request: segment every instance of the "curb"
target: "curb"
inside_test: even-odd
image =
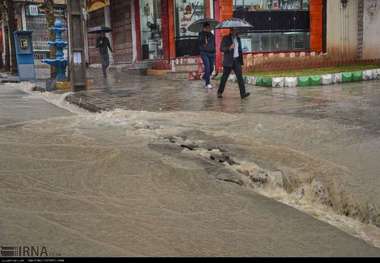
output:
[[[380,68],[376,68],[378,69],[373,69],[360,71],[346,72],[318,75],[303,76],[297,77],[274,77],[252,76],[245,76],[244,79],[246,84],[262,87],[271,87],[275,88],[290,87],[295,87],[306,88],[316,86],[322,86],[335,84],[340,83],[346,83],[362,81],[376,80],[380,80]],[[236,82],[236,76],[234,75],[229,76],[229,81]]]

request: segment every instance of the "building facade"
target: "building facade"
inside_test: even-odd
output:
[[[103,25],[110,26],[113,30],[109,37],[114,48],[113,60],[114,64],[149,61],[153,67],[171,69],[173,68],[173,61],[193,61],[198,54],[197,44],[197,33],[190,32],[186,29],[192,22],[205,17],[211,17],[221,20],[233,17],[243,18],[250,22],[256,27],[252,30],[241,35],[249,67],[268,54],[272,57],[282,56],[286,57],[290,54],[308,54],[312,52],[321,53],[326,45],[325,29],[324,25],[325,21],[323,0],[121,0],[87,0],[88,17],[87,24],[88,28]],[[99,59],[95,45],[96,35],[88,35],[88,60],[90,64],[99,63]],[[216,33],[217,46],[220,42],[222,37],[227,31],[218,31]],[[221,56],[218,51],[217,58],[217,63],[220,67]],[[96,2],[98,8],[93,8]]]
[[[380,59],[380,42],[377,38],[380,29],[380,1],[376,0],[87,0],[85,30],[102,25],[112,27],[112,32],[108,34],[114,51],[111,57],[111,63],[118,65],[148,65],[157,69],[175,70],[177,64],[196,63],[198,54],[197,43],[197,33],[188,32],[187,27],[193,22],[204,17],[211,17],[221,20],[233,17],[245,19],[254,25],[254,29],[241,34],[246,61],[246,69],[273,69],[314,67],[328,64],[347,63],[357,60],[367,60]],[[47,36],[47,28],[45,15],[38,7],[44,0],[15,0],[16,4],[15,9],[18,29],[33,30],[33,41],[37,59],[44,59],[48,53]],[[88,64],[98,64],[100,60],[96,46],[96,34],[85,35],[86,56]],[[66,21],[65,8],[65,0],[56,0],[56,15]],[[227,30],[215,30],[217,47]],[[222,54],[217,51],[217,66],[221,67]]]
[[[33,45],[34,50],[35,54],[35,63],[40,64],[42,59],[47,58],[49,53],[48,37],[49,31],[47,23],[46,16],[41,6],[44,2],[44,0],[16,0],[14,5],[15,9],[15,16],[17,23],[17,30],[27,30],[32,31]],[[65,0],[55,0],[55,16],[60,19],[66,23],[66,4]],[[67,34],[64,34],[64,38],[67,39]]]

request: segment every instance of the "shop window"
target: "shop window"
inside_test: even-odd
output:
[[[310,45],[310,39],[309,34],[310,28],[309,11],[309,0],[234,0],[234,16],[246,20],[254,26],[254,29],[241,35],[244,45],[244,52],[269,52],[292,51],[297,51],[308,50]]]
[[[279,52],[296,51],[300,51],[309,49],[309,42],[310,37],[308,32],[286,32],[282,33],[248,33],[241,36],[242,40],[243,52]]]
[[[198,34],[187,30],[188,26],[192,23],[200,19],[204,18],[204,0],[176,0],[176,36],[179,37],[186,37],[197,36]]]
[[[143,59],[160,59],[164,56],[162,36],[161,4],[161,0],[141,0],[140,3],[141,33]]]
[[[309,0],[234,0],[234,8],[237,9],[247,9],[251,11],[277,10],[308,10],[309,6]]]
[[[184,56],[188,55],[191,56],[198,55],[199,51],[197,45],[197,41],[198,33],[191,32],[187,29],[190,24],[196,21],[205,17],[204,0],[175,0],[175,13],[176,45],[176,56]]]

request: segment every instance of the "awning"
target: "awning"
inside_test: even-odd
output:
[[[110,1],[108,0],[87,0],[87,12],[92,12],[105,7],[110,5]]]

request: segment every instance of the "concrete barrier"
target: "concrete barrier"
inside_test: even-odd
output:
[[[247,84],[252,85],[256,85],[256,77],[252,76],[247,76],[246,81]]]
[[[380,69],[374,69],[373,71],[373,75],[374,79],[380,80]]]
[[[286,87],[304,87],[324,85],[329,85],[338,83],[358,81],[366,80],[379,79],[380,81],[380,68],[378,69],[366,70],[362,71],[346,72],[329,74],[309,76],[289,77],[276,77],[256,76],[250,76],[244,77],[245,83],[258,86],[267,87],[279,88]],[[236,76],[231,74],[230,80],[236,81]]]
[[[262,86],[263,84],[263,77],[259,77],[261,76],[257,77],[256,78],[256,84],[254,85],[258,86]]]
[[[354,71],[356,72],[352,72],[352,81],[362,81],[363,79],[363,71]]]
[[[311,76],[310,79],[310,85],[314,86],[321,85],[321,76],[317,75],[315,76]]]
[[[321,81],[322,85],[329,85],[333,84],[333,75],[331,74],[326,74],[321,76]]]
[[[285,81],[284,86],[287,87],[296,87],[297,85],[297,77],[285,77]]]
[[[235,82],[236,80],[236,75],[232,74],[234,75],[231,74],[228,79],[230,81]]]
[[[298,77],[298,82],[297,82],[299,87],[306,87],[311,85],[310,78],[309,76],[300,76],[302,77]]]
[[[366,70],[364,71],[363,72],[363,80],[370,80],[374,79],[374,71],[372,70]]]
[[[348,82],[352,82],[353,80],[353,73],[351,72],[343,72],[342,75],[342,81],[343,83]]]
[[[270,77],[263,77],[262,80],[262,86],[267,87],[272,87],[272,78]]]
[[[334,73],[336,74],[332,74],[333,79],[333,83],[335,84],[337,83],[341,83],[342,81],[342,73]]]
[[[272,87],[276,88],[280,88],[284,87],[285,83],[285,78],[283,77],[275,77],[277,78],[273,78],[272,81]]]

